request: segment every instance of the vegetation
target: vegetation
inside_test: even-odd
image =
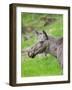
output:
[[[31,35],[32,37],[26,40],[25,40],[23,36],[22,38],[21,47],[22,49],[26,49],[30,47],[36,43],[37,43],[37,38],[33,32],[34,30],[43,31],[43,29],[46,33],[58,38],[59,37],[63,36],[63,15],[55,14],[44,14],[28,13],[22,13],[21,16],[22,26],[25,27],[32,27],[33,29],[32,31],[28,33],[27,31],[27,35]],[[38,55],[34,58],[33,59],[28,57],[27,55],[23,55],[21,58],[21,76],[23,77],[38,76],[46,76],[51,75],[49,76],[56,75],[61,75],[63,73],[61,68],[56,58],[48,54],[47,56],[46,56],[42,54],[43,55]],[[46,21],[41,18],[43,18],[46,17],[52,19],[54,18],[55,20],[54,22],[48,23],[45,27],[44,25]],[[23,34],[26,35],[26,33]]]

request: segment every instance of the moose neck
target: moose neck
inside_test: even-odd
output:
[[[57,57],[57,48],[56,43],[56,39],[52,37],[49,37],[49,41],[48,39],[49,44],[48,53],[49,53],[54,56]]]

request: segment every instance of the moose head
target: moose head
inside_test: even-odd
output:
[[[47,40],[45,41],[41,41],[34,45],[28,52],[28,56],[32,58],[33,58],[38,54],[45,52],[48,47],[48,43]]]
[[[32,47],[28,52],[28,56],[33,58],[38,54],[42,53],[46,51],[48,47],[48,36],[45,31],[40,32],[36,31],[36,33],[38,37],[39,41],[38,39],[39,42]]]

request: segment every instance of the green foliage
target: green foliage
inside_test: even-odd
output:
[[[34,58],[33,59],[28,57],[29,56],[22,56],[21,59],[22,57],[21,62],[21,75],[22,77],[37,76],[46,76],[51,75],[49,76],[56,75],[61,75],[62,73],[62,71],[57,59],[54,57],[50,55],[46,56],[40,55],[42,56],[37,56]],[[22,20],[22,25],[27,26],[25,27],[31,26],[37,30],[41,31],[45,30],[43,31],[46,31],[46,33],[51,35],[55,37],[59,37],[63,36],[63,15],[53,14],[38,14],[32,13],[34,14],[30,13],[22,13],[21,16],[22,18],[21,22]],[[26,40],[22,39],[21,42],[21,48],[24,49],[25,49],[34,45],[37,41],[36,37],[35,35],[31,33],[32,34],[32,38],[31,38],[28,40]],[[46,16],[50,18],[55,18],[56,20],[56,21],[49,25],[44,26],[44,24],[45,22],[41,20],[40,19],[40,18],[45,17],[46,17]]]
[[[21,48],[26,48],[32,46],[35,42],[35,37],[33,36],[32,38],[28,40],[23,40],[22,38],[22,40],[21,43],[22,41]]]

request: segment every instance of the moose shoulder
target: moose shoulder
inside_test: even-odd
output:
[[[46,34],[47,33],[43,31],[44,36],[43,40],[41,42],[41,40],[36,44],[32,47],[30,49],[28,52],[28,56],[32,58],[34,58],[37,54],[44,53],[45,53],[46,56],[48,53],[52,55],[58,59],[58,61],[62,68],[63,68],[63,37],[57,39],[53,37]],[[45,37],[46,36],[46,39]],[[45,41],[44,39],[45,38]]]

